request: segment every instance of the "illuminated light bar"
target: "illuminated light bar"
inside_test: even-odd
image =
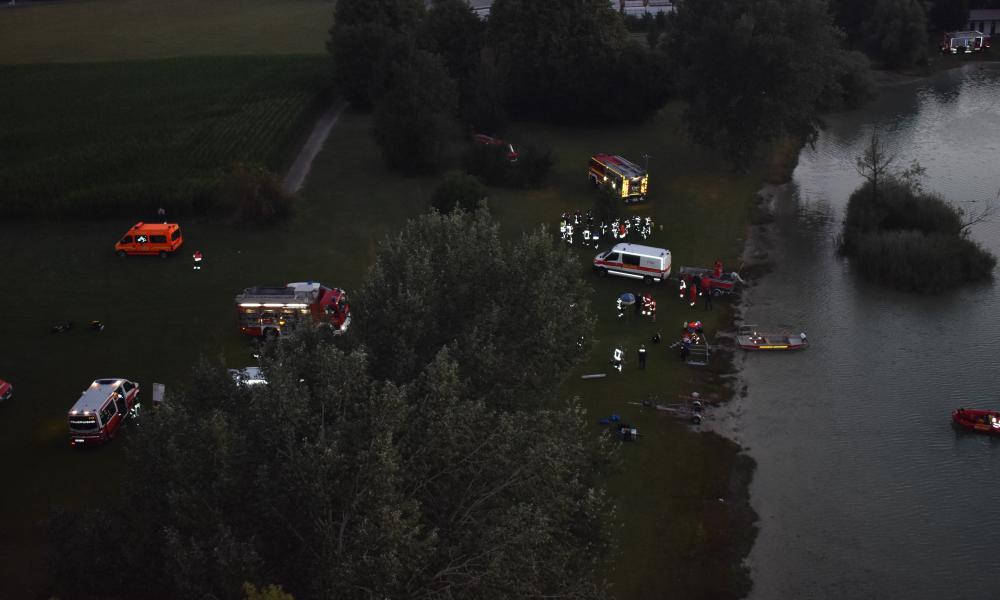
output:
[[[285,305],[289,308],[307,308],[308,306],[307,304],[297,303],[292,303]]]
[[[261,307],[261,303],[241,303],[240,306],[243,307],[250,308],[254,308]]]
[[[269,308],[278,308],[283,307],[286,305],[282,303],[264,303],[263,306]]]

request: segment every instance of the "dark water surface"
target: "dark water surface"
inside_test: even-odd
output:
[[[861,183],[853,164],[874,125],[879,125],[902,167],[914,159],[927,168],[925,187],[974,212],[996,195],[1000,184],[1000,65],[973,65],[919,82],[884,89],[877,101],[863,110],[832,116],[815,147],[803,150],[790,193],[778,201],[776,229],[770,254],[776,268],[748,295],[746,321],[807,332],[813,345],[803,353],[791,355],[746,355],[743,367],[750,395],[735,402],[725,425],[759,463],[750,494],[760,517],[760,533],[749,560],[755,582],[753,600],[780,598],[997,598],[1000,548],[996,511],[1000,506],[1000,439],[957,432],[949,423],[950,410],[958,406],[1000,408],[1000,285],[971,286],[937,297],[916,297],[860,282],[846,261],[834,254],[834,242],[849,194]],[[972,237],[1000,256],[1000,217],[974,228]]]

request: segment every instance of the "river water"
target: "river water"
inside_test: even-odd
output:
[[[747,294],[745,322],[807,332],[812,347],[799,354],[746,354],[742,364],[749,395],[733,403],[722,426],[759,462],[751,488],[751,501],[760,518],[760,533],[748,560],[755,583],[750,600],[873,598],[998,598],[1000,543],[1000,439],[958,432],[950,424],[950,411],[957,406],[1000,408],[1000,318],[1000,281],[930,297],[908,296],[859,281],[847,261],[835,255],[834,245],[849,194],[861,183],[853,165],[873,126],[879,126],[902,167],[915,159],[928,170],[923,185],[975,213],[1000,189],[1000,65],[977,64],[939,74],[930,79],[884,88],[875,102],[861,110],[831,116],[815,147],[804,149],[787,194],[779,198],[768,253],[776,268]],[[1000,219],[974,226],[972,237],[1000,256]]]

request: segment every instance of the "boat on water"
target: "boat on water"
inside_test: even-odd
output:
[[[755,324],[739,327],[736,337],[737,346],[745,350],[792,350],[803,349],[808,346],[808,341],[805,333],[793,334],[768,332],[760,331]]]
[[[1000,411],[977,409],[971,409],[959,408],[952,413],[952,419],[955,424],[968,430],[998,435],[1000,435]]]

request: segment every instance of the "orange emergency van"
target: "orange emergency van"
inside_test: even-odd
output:
[[[163,258],[169,253],[175,252],[181,247],[183,240],[179,225],[175,223],[149,223],[139,222],[129,229],[115,245],[115,250],[120,256],[133,255],[158,255]]]

